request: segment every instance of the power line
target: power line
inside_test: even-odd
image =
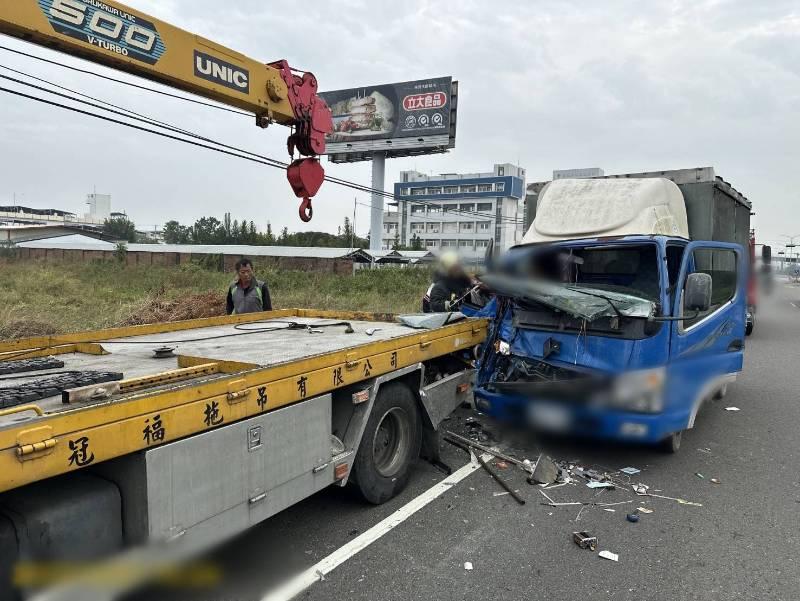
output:
[[[0,67],[16,73],[108,106],[103,106],[51,90],[11,77],[0,75],[1,78],[76,102],[128,118],[159,127],[221,147],[217,148],[203,144],[198,144],[189,140],[107,117],[18,92],[5,88],[0,88],[2,91],[75,112],[171,139],[188,143],[211,150],[216,150],[225,154],[269,165],[278,168],[286,168],[288,164],[274,159],[217,141],[142,114],[63,86],[55,84],[15,69],[1,65]],[[367,193],[375,193],[398,202],[412,202],[429,207],[442,208],[439,205],[423,201],[414,201],[380,190],[331,176],[326,176],[325,181]],[[505,223],[521,224],[522,220],[503,216],[498,221],[494,215],[466,210],[451,210],[452,213],[494,220]],[[4,49],[37,59],[41,58],[0,46],[0,49]],[[42,60],[70,68],[68,65],[42,59]],[[192,100],[175,95],[175,97],[190,101]],[[233,152],[224,152],[223,148]],[[123,81],[107,78],[113,81]]]
[[[0,50],[3,50],[53,65],[62,67],[80,73],[94,76],[103,79],[138,89],[147,91],[169,97],[228,112],[245,116],[252,117],[251,113],[212,103],[206,102],[196,99],[175,94],[152,88],[106,75],[77,67],[64,63],[0,45]]]

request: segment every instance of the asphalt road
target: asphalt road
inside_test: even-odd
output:
[[[508,495],[494,496],[502,490],[480,469],[308,588],[300,599],[398,600],[591,599],[637,600],[800,599],[797,522],[800,515],[800,451],[798,429],[800,425],[800,287],[780,284],[771,298],[762,302],[754,334],[747,341],[745,370],[724,399],[711,402],[699,413],[694,429],[684,434],[682,450],[674,456],[645,447],[563,441],[541,443],[552,457],[612,469],[634,466],[643,471],[633,478],[664,495],[702,504],[701,508],[666,499],[637,497],[625,489],[598,493],[582,485],[567,485],[547,492],[556,501],[634,501],[608,510],[579,507],[545,507],[539,489],[526,484],[522,473],[509,469],[503,473],[528,501],[520,507]],[[313,565],[445,477],[421,461],[406,492],[380,508],[366,505],[348,490],[327,489],[244,534],[212,555],[226,569],[227,583],[218,591],[192,595],[190,599],[259,599],[277,578]],[[599,537],[599,549],[620,554],[616,563],[573,545],[571,532],[584,529]],[[455,469],[466,463],[466,455],[449,445],[443,450],[446,461]],[[640,505],[654,510],[629,524],[625,515]],[[516,454],[536,459],[536,442]],[[469,414],[462,411],[448,423],[457,429]],[[740,412],[725,411],[727,406],[739,406]]]

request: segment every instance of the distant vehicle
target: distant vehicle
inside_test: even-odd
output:
[[[724,393],[741,369],[748,315],[748,292],[751,280],[750,201],[707,168],[597,178],[557,180],[541,186],[533,208],[536,216],[521,243],[500,259],[494,272],[481,278],[497,293],[495,322],[483,350],[475,394],[476,408],[499,418],[528,421],[541,428],[595,436],[659,444],[673,453],[679,448],[683,431],[693,426],[698,409],[707,398]]]

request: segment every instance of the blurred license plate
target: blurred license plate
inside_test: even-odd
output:
[[[559,431],[565,431],[569,429],[571,421],[570,413],[567,408],[562,405],[553,403],[535,403],[530,405],[529,414],[529,419],[531,424],[536,427],[548,430]]]

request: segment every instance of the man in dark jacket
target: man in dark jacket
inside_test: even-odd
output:
[[[452,252],[446,252],[441,255],[439,268],[437,272],[435,281],[426,296],[429,296],[428,310],[425,309],[425,301],[423,301],[423,312],[435,312],[458,311],[464,301],[470,296],[470,292],[475,285],[471,277],[467,274],[462,265],[457,254]]]
[[[229,288],[227,298],[227,311],[228,315],[272,310],[271,298],[267,284],[255,278],[252,262],[247,258],[242,258],[235,265],[238,278]]]

